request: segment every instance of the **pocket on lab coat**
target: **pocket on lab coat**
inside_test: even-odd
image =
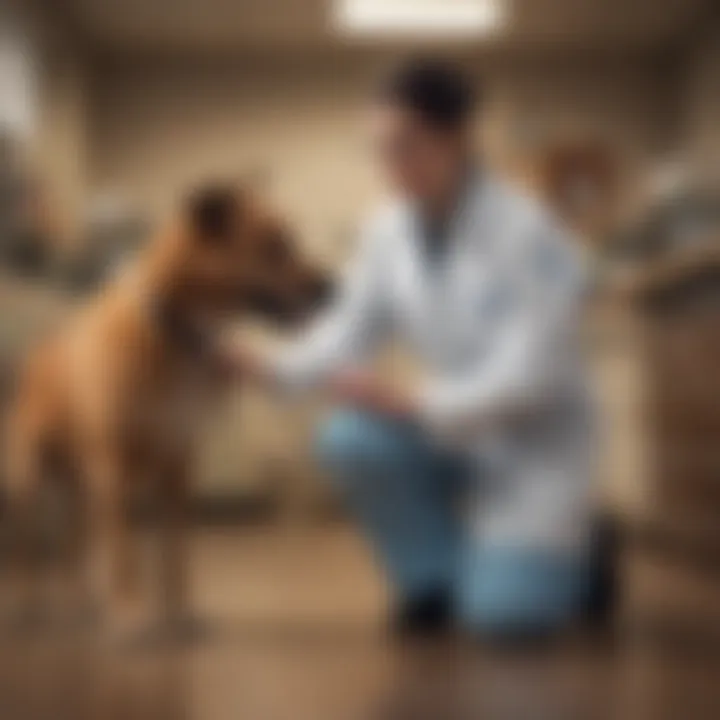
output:
[[[541,423],[529,423],[505,434],[486,447],[477,465],[484,469],[477,476],[482,478],[469,497],[467,509],[472,535],[478,542],[487,542],[501,546],[506,545],[555,549],[559,551],[578,551],[585,547],[589,531],[592,501],[591,484],[593,473],[592,429],[589,419],[569,413],[566,417],[547,418]]]

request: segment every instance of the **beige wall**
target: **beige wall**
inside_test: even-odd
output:
[[[114,67],[103,74],[93,98],[92,174],[94,188],[127,194],[154,217],[170,209],[177,192],[210,175],[230,175],[269,170],[269,187],[312,243],[324,250],[343,234],[372,194],[372,179],[363,158],[361,140],[354,127],[362,93],[363,78],[355,71],[346,76],[333,73],[331,68],[299,70],[293,64],[196,68],[180,65]]]
[[[248,61],[235,66],[195,67],[178,63],[129,63],[108,68],[101,75],[93,95],[92,178],[94,188],[111,188],[130,194],[154,213],[166,210],[178,189],[207,174],[237,172],[252,166],[269,166],[275,191],[309,239],[326,249],[339,244],[338,238],[352,224],[373,195],[374,183],[366,162],[358,120],[366,88],[375,73],[362,62],[334,58],[299,62],[291,58],[270,62]],[[585,131],[607,138],[630,169],[637,169],[663,139],[666,98],[659,74],[641,64],[629,62],[597,63],[556,61],[495,65],[484,72],[503,130],[528,145],[551,133]]]
[[[709,22],[697,38],[691,50],[683,91],[683,104],[684,108],[682,133],[683,145],[694,163],[702,170],[710,171],[717,180],[720,166],[720,10],[715,14],[716,22]]]

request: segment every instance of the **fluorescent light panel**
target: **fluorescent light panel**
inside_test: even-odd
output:
[[[342,33],[365,35],[471,35],[486,34],[496,30],[503,24],[505,17],[503,0],[335,0],[335,25]]]

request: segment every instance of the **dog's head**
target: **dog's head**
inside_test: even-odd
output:
[[[279,216],[266,207],[252,190],[228,184],[216,184],[203,187],[190,194],[183,203],[181,229],[172,256],[168,261],[175,294],[179,293],[184,306],[191,310],[218,317],[240,313],[257,315],[281,324],[292,324],[301,320],[328,299],[332,288],[329,278],[304,258],[288,227]]]

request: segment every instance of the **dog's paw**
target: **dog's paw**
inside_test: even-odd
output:
[[[165,616],[158,621],[157,630],[161,641],[167,644],[176,645],[194,644],[207,638],[212,630],[210,624],[204,617],[188,612],[183,614]]]
[[[29,602],[9,606],[3,609],[0,626],[4,635],[24,639],[40,635],[44,635],[53,624],[53,616],[49,606],[40,602]]]
[[[186,613],[181,615],[167,618],[161,621],[161,627],[164,628],[164,633],[170,642],[189,643],[197,642],[203,640],[209,636],[212,628],[208,620],[198,615],[191,613]]]
[[[200,617],[190,614],[184,614],[177,616],[165,617],[131,628],[126,627],[120,632],[115,632],[115,640],[118,645],[126,650],[139,651],[148,651],[168,649],[177,649],[194,645],[206,639],[210,633],[210,625]]]
[[[121,648],[134,646],[148,633],[151,624],[146,612],[134,605],[124,605],[101,609],[99,615],[102,638],[111,645]]]
[[[101,607],[98,603],[88,598],[80,598],[73,601],[64,606],[58,614],[58,627],[61,631],[73,633],[82,633],[90,631],[94,632],[100,629],[102,623],[103,615]]]
[[[182,647],[195,644],[204,640],[209,636],[211,628],[208,622],[199,616],[191,613],[183,613],[159,618],[151,630],[148,639],[152,645],[164,647]]]

